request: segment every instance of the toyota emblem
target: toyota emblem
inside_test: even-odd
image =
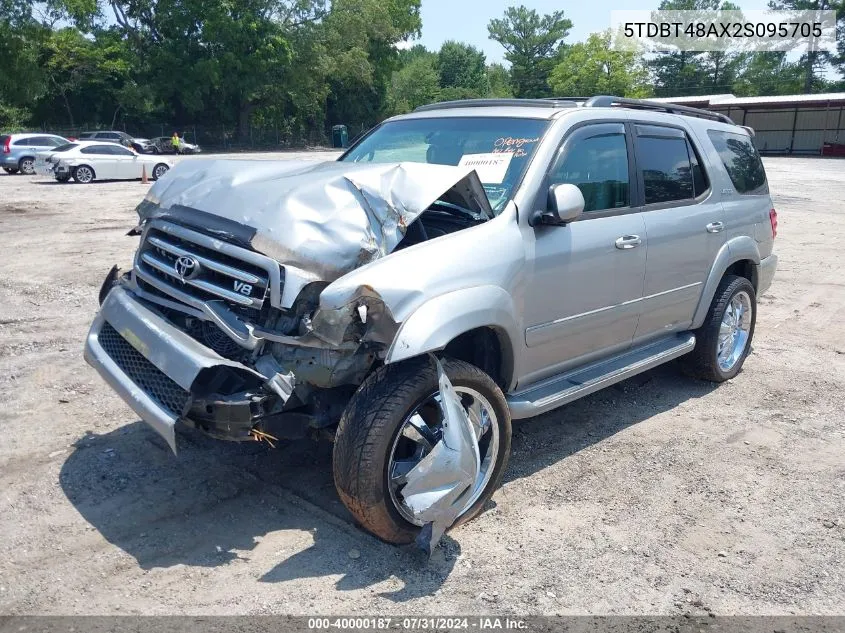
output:
[[[184,282],[194,278],[200,273],[200,264],[195,258],[188,256],[181,256],[176,259],[174,265],[175,271],[180,279]]]

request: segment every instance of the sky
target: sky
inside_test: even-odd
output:
[[[572,43],[585,40],[590,33],[604,30],[610,27],[610,11],[615,10],[655,10],[660,0],[578,0],[568,3],[557,0],[488,0],[421,0],[422,37],[413,43],[421,43],[431,50],[438,50],[444,41],[456,40],[472,44],[484,52],[488,63],[504,61],[504,51],[498,43],[488,39],[487,25],[492,18],[502,18],[507,7],[522,4],[544,15],[562,9],[566,17],[574,23],[565,42]],[[767,9],[767,0],[735,0],[742,10]]]

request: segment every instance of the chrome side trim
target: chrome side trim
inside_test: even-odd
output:
[[[565,317],[526,328],[526,337],[533,333],[549,327],[560,325],[575,320],[597,315],[612,310],[624,308],[659,297],[689,289],[697,286],[701,286],[703,282],[695,282],[686,285],[624,302]]]

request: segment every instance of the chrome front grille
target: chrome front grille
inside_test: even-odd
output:
[[[278,303],[281,270],[275,261],[237,246],[180,226],[157,220],[147,228],[135,259],[135,271],[138,278],[158,291],[192,307],[201,309],[205,302],[222,300],[230,306],[260,311],[269,295],[272,304]]]

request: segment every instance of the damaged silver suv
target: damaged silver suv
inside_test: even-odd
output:
[[[193,160],[180,163],[153,186],[138,208],[140,244],[131,271],[111,270],[100,293],[101,308],[88,336],[84,355],[116,392],[176,450],[175,424],[185,424],[221,439],[274,441],[318,434],[334,438],[334,477],[340,498],[364,528],[389,542],[435,541],[444,530],[479,513],[501,480],[510,448],[512,419],[532,417],[677,357],[695,375],[718,383],[737,375],[751,347],[758,295],[770,286],[778,259],[772,252],[777,223],[752,131],[709,111],[613,97],[585,100],[474,100],[426,106],[378,125],[335,162]]]

